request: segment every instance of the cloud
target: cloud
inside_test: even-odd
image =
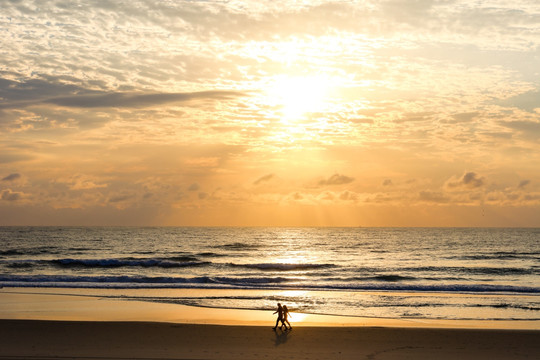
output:
[[[480,177],[474,172],[466,172],[459,178],[454,177],[450,179],[444,184],[447,189],[473,189],[481,187],[484,185],[484,178]]]
[[[10,189],[5,189],[7,190],[3,190],[0,194],[0,198],[1,200],[10,201],[15,201],[19,200],[23,197],[23,193],[19,192],[14,192]]]
[[[524,93],[502,100],[501,100],[496,103],[505,106],[510,106],[519,108],[528,112],[534,112],[536,108],[540,108],[540,91],[530,91],[525,93]]]
[[[460,113],[452,114],[451,116],[453,120],[447,122],[452,123],[466,123],[471,121],[480,114],[477,112],[466,112],[464,113]]]
[[[197,183],[194,183],[190,185],[187,190],[191,192],[196,191],[197,191],[201,188],[200,187]]]
[[[136,92],[110,92],[98,90],[93,90],[83,86],[63,83],[57,78],[49,77],[49,80],[37,79],[25,79],[18,81],[0,78],[0,96],[4,101],[0,105],[0,109],[19,108],[45,104],[51,104],[64,107],[75,108],[139,108],[150,107],[170,103],[184,103],[194,100],[228,100],[247,95],[243,92],[227,90],[217,90],[186,92],[174,92],[170,93],[160,92],[150,92],[146,93]]]
[[[4,149],[0,152],[0,164],[5,163],[9,163],[23,161],[29,160],[33,158],[34,157],[27,154]]]
[[[154,195],[153,193],[146,193],[143,195],[143,199],[149,199],[155,196]]]
[[[382,184],[384,186],[392,186],[393,184],[392,180],[390,179],[385,179]]]
[[[266,182],[270,180],[276,176],[273,174],[268,174],[259,178],[253,182],[254,185],[258,185],[264,182]]]
[[[327,186],[338,185],[342,185],[350,183],[354,181],[354,179],[355,178],[344,175],[338,174],[336,173],[327,179],[323,180],[320,180],[318,183],[319,186]]]
[[[176,103],[199,99],[212,100],[226,100],[245,95],[244,93],[236,91],[225,91],[215,90],[213,91],[187,92],[185,93],[151,93],[147,94],[125,93],[108,93],[96,95],[78,95],[65,97],[53,98],[45,100],[43,102],[65,107],[88,108],[102,108],[106,107],[129,108],[136,108],[149,107],[169,103]]]
[[[21,178],[21,175],[17,173],[13,173],[1,179],[3,181],[13,181],[18,179]]]
[[[339,199],[345,201],[356,201],[358,198],[357,194],[349,191],[344,191],[339,195]]]
[[[529,184],[530,184],[531,181],[529,180],[524,180],[520,181],[520,182],[518,186],[519,188],[523,188]]]
[[[209,194],[208,196],[208,193],[204,192],[199,192],[198,194],[198,198],[201,200],[203,200],[207,198],[208,198]]]
[[[431,121],[433,117],[434,113],[428,112],[423,112],[419,113],[409,113],[403,114],[401,118],[395,120],[396,123],[419,122]]]
[[[418,195],[418,199],[421,201],[433,203],[447,203],[451,200],[441,192],[427,191],[428,190],[424,191],[420,191]]]
[[[99,178],[82,174],[77,174],[72,176],[60,178],[56,180],[56,182],[67,185],[70,190],[88,190],[101,188],[105,188],[108,186],[107,184],[99,183]]]
[[[520,131],[526,136],[532,138],[536,139],[536,138],[540,137],[540,122],[531,121],[525,120],[521,120],[517,121],[502,121],[498,123],[505,127]]]
[[[133,194],[120,194],[122,195],[118,195],[110,197],[108,201],[110,203],[117,203],[121,202],[135,198],[135,195]]]
[[[59,78],[55,78],[49,77],[50,81],[37,78],[27,78],[17,81],[4,78],[0,78],[0,96],[3,100],[0,106],[0,108],[19,108],[38,103],[49,97],[63,96],[77,94],[91,94],[99,92],[89,90],[78,85],[62,83]]]

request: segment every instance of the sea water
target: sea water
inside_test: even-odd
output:
[[[0,285],[4,287],[50,287],[100,289],[127,289],[122,298],[198,306],[245,309],[273,309],[277,301],[287,303],[295,312],[388,318],[484,320],[540,320],[540,229],[500,228],[264,228],[162,227],[0,227]],[[212,296],[182,296],[164,289],[231,289],[236,291],[212,292]],[[247,290],[267,290],[259,293]]]

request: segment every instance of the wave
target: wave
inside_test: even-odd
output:
[[[259,247],[258,245],[246,243],[239,242],[235,242],[233,243],[224,244],[220,245],[216,245],[215,248],[225,249],[230,250],[249,250],[258,249]]]
[[[426,266],[424,267],[409,267],[395,270],[418,272],[430,272],[452,274],[460,273],[458,274],[479,275],[497,275],[501,276],[510,275],[529,275],[538,274],[539,272],[532,267],[462,267]]]
[[[222,288],[226,287],[230,288],[249,289],[258,288],[266,286],[274,287],[281,284],[294,281],[299,279],[294,279],[279,277],[211,277],[206,276],[185,278],[181,277],[158,277],[136,276],[80,276],[58,275],[54,276],[36,275],[18,275],[12,276],[6,275],[0,277],[0,285],[4,286],[21,287],[64,287],[69,288],[73,287],[82,288],[209,288],[207,287]]]
[[[459,255],[446,257],[447,259],[470,260],[515,260],[513,259],[521,260],[538,259],[540,252],[497,252],[490,254],[481,254],[463,255]]]
[[[174,268],[195,267],[207,265],[212,263],[205,261],[195,260],[189,257],[175,257],[171,258],[131,258],[109,259],[75,259],[71,258],[48,260],[20,260],[12,261],[0,260],[0,264],[5,264],[6,267],[12,269],[20,269],[24,268],[29,269],[36,267],[54,265],[52,266],[63,268],[112,268],[133,267],[156,268]]]
[[[94,249],[87,247],[71,247],[66,250],[69,252],[74,251],[78,252],[91,251]]]
[[[540,311],[540,307],[527,305],[519,304],[515,304],[501,303],[499,304],[478,304],[473,306],[478,307],[484,307],[502,309],[514,309],[530,311]]]
[[[50,260],[50,262],[58,266],[65,267],[81,267],[100,268],[105,267],[109,268],[114,267],[158,267],[162,268],[187,267],[199,266],[209,264],[209,262],[201,261],[193,257],[187,256],[179,256],[181,257],[159,258],[129,258],[107,259],[70,259],[72,258]]]
[[[25,255],[26,253],[20,250],[16,249],[9,249],[7,250],[0,250],[0,256],[4,256],[21,255]]]
[[[34,267],[34,263],[25,261],[15,261],[17,262],[12,262],[8,263],[7,267],[13,269],[28,269]]]
[[[338,266],[331,264],[320,264],[298,263],[263,263],[245,264],[241,264],[229,263],[230,266],[239,267],[249,268],[263,270],[283,271],[300,270],[308,270],[328,268],[333,268]]]
[[[14,249],[0,250],[0,256],[6,256],[4,257],[15,256],[29,256],[33,255],[56,254],[60,254],[60,249],[53,247],[36,247],[38,248],[22,249]]]
[[[42,275],[0,275],[0,285],[8,287],[63,287],[68,288],[72,287],[91,288],[224,288],[247,289],[280,289],[313,290],[369,291],[397,291],[420,292],[465,293],[501,293],[540,294],[540,287],[501,285],[469,284],[423,284],[397,283],[390,281],[382,281],[367,283],[341,283],[331,282],[305,283],[305,278],[283,277],[212,277],[208,276],[194,277],[157,277],[135,276],[76,276],[56,275],[52,276]]]
[[[227,254],[223,254],[211,252],[200,252],[202,253],[198,253],[197,256],[202,257],[224,257],[228,256]]]
[[[417,280],[417,278],[409,276],[393,275],[389,274],[391,275],[380,275],[372,277],[367,277],[366,280],[373,280],[391,282],[396,282],[408,280]]]

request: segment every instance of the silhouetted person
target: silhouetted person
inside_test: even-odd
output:
[[[287,329],[287,325],[284,324],[287,323],[289,327],[288,329],[292,329],[292,327],[289,322],[288,319],[289,311],[286,305],[283,305],[283,314],[282,325],[285,326],[286,331]]]
[[[276,311],[272,314],[278,314],[278,318],[277,318],[275,326],[273,327],[274,331],[277,327],[280,321],[282,322],[282,327],[283,325],[283,309],[280,303],[277,303],[278,307]]]

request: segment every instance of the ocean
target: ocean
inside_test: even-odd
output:
[[[116,227],[0,227],[0,286],[12,288],[29,287],[92,289],[93,293],[108,289],[125,289],[117,295],[123,299],[223,308],[273,310],[277,301],[285,303],[295,312],[383,318],[472,320],[526,320],[540,321],[540,229],[522,228],[312,228]],[[186,295],[174,289],[226,289],[235,291],[212,291],[210,296]]]

